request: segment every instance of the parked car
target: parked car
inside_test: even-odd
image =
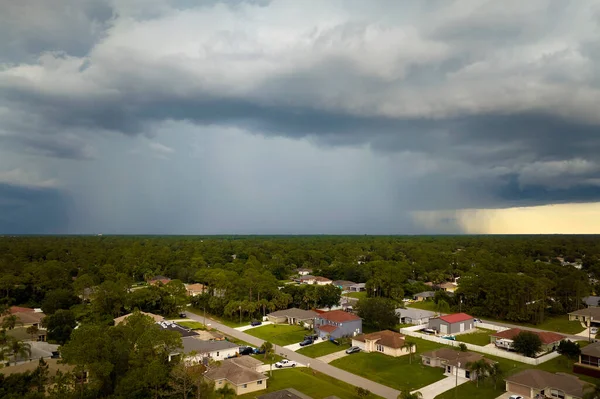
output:
[[[421,328],[421,332],[425,334],[436,334],[436,331],[432,329],[426,328],[422,329]]]
[[[275,367],[278,368],[285,368],[290,367],[294,367],[298,364],[294,361],[288,360],[286,359],[284,359],[280,361],[276,363],[275,362]]]
[[[265,350],[261,348],[257,348],[255,349],[254,350],[254,354],[264,354],[265,352]]]
[[[591,327],[590,329],[590,333],[593,334],[597,334],[598,332],[598,328],[596,327]]]
[[[240,355],[248,355],[253,354],[255,349],[251,347],[240,347],[239,351]]]
[[[329,341],[334,344],[339,346],[340,345],[339,341],[335,340],[337,339],[331,338],[330,337]]]
[[[262,324],[262,322],[257,320],[253,320],[250,324],[252,325],[250,326],[258,326]]]
[[[187,317],[186,313],[182,312],[180,314],[179,312],[179,317],[182,318],[187,318]]]
[[[456,337],[453,335],[442,335],[441,338],[454,341],[456,340]]]
[[[311,339],[305,339],[304,341],[300,342],[299,346],[306,346],[312,344],[313,344],[314,341]]]
[[[508,398],[511,399],[523,399],[523,397],[519,395],[512,395]]]
[[[357,346],[352,346],[354,347],[348,348],[345,352],[348,354],[356,353],[360,352],[361,349]]]

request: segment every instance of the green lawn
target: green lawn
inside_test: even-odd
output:
[[[429,351],[438,348],[443,347],[439,344],[412,337],[409,339],[417,344],[417,354],[413,354],[411,363],[408,356],[404,356],[397,358],[378,353],[358,353],[335,360],[329,364],[399,390],[413,390],[418,389],[437,381],[443,378],[443,369],[430,367],[422,365],[418,353]]]
[[[284,358],[280,355],[274,354],[268,358],[264,358],[264,354],[254,354],[249,356],[253,357],[258,360],[259,360],[265,364],[273,364],[278,362]]]
[[[342,345],[337,345],[329,341],[319,343],[310,345],[303,348],[297,351],[297,353],[313,358],[315,358],[326,355],[332,353],[347,349],[352,345],[348,344]]]
[[[272,324],[247,330],[246,333],[269,342],[282,346],[289,345],[295,343],[301,342],[306,334],[311,332],[302,327],[294,325],[278,324]]]
[[[415,302],[408,304],[407,307],[415,308],[420,309],[427,310],[435,312],[437,311],[435,302],[431,300],[424,300],[426,301]]]
[[[209,324],[211,319],[230,327],[234,328],[244,326],[250,324],[251,320],[246,319],[242,319],[241,324],[238,318],[232,320],[210,314],[208,313],[204,314],[203,309],[194,308],[190,307],[186,309],[188,311],[202,317],[206,316],[206,323]]]
[[[490,343],[490,334],[492,334],[496,331],[478,328],[476,332],[465,334],[461,334],[456,336],[456,340],[462,342],[468,343],[481,346],[484,346]]]
[[[579,321],[568,321],[568,315],[564,315],[546,319],[543,323],[533,326],[536,328],[544,330],[553,331],[565,334],[575,334],[579,333],[584,330]]]
[[[322,399],[328,396],[334,395],[342,399],[360,399],[356,394],[356,388],[346,383],[310,369],[303,368],[299,369],[291,369],[277,370],[272,372],[272,376],[267,380],[267,390],[247,394],[238,397],[244,399],[252,399],[267,392],[271,392],[287,388],[294,388],[303,393],[315,399]],[[379,398],[372,394],[368,398]]]
[[[344,296],[347,296],[352,298],[363,299],[367,297],[367,295],[366,291],[363,291],[359,292],[349,292],[344,294]]]
[[[501,395],[504,391],[505,386],[504,382],[497,382],[497,389],[491,381],[481,381],[478,388],[475,382],[468,382],[459,386],[458,388],[449,390],[435,397],[435,399],[454,399],[457,397],[463,399],[494,399]]]
[[[206,329],[204,325],[202,323],[195,321],[186,321],[176,323],[182,326],[193,330],[197,329],[201,329],[202,330]]]

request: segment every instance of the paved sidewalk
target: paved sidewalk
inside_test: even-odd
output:
[[[379,396],[388,399],[396,399],[400,393],[398,390],[392,388],[375,382],[332,366],[318,360],[307,357],[285,348],[275,345],[274,348],[276,353],[302,364],[310,364],[310,368],[345,382],[351,385],[364,388]],[[264,341],[248,334],[230,327],[224,325],[212,319],[207,318],[207,324],[210,320],[212,327],[217,329],[226,334],[249,343],[255,346],[260,347]],[[193,320],[202,321],[202,316],[197,315],[188,311],[186,313],[189,318]]]
[[[244,331],[255,328],[260,327],[267,325],[272,324],[272,322],[262,322],[262,324],[257,326],[248,325],[246,326],[236,327],[235,329],[239,331]]]
[[[321,361],[325,363],[329,363],[335,360],[343,357],[348,356],[348,355],[345,350],[340,351],[336,352],[326,355],[316,358],[316,359]]]
[[[268,373],[270,370],[270,366],[269,364],[265,364],[257,367],[256,371],[263,373]],[[296,364],[295,368],[302,367],[306,367],[306,365],[299,363]],[[272,369],[273,371],[278,370],[283,370],[278,368],[276,368],[273,364]],[[285,369],[287,368],[282,368]]]
[[[456,378],[456,376],[452,375],[445,378],[434,383],[412,392],[413,393],[417,391],[421,393],[424,399],[433,399],[437,396],[449,390],[455,388],[456,384],[460,385],[469,381],[469,379],[461,377]]]
[[[299,343],[294,343],[296,344],[292,344],[284,346],[284,348],[288,349],[295,352],[300,349],[302,348]]]

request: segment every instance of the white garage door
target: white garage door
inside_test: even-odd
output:
[[[443,334],[447,334],[448,332],[448,326],[444,324],[441,324],[440,327],[440,332]]]

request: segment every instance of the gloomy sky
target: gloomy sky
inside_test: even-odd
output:
[[[564,220],[571,207],[600,203],[600,4],[596,1],[529,0],[525,1],[267,0],[192,1],[180,0],[0,0],[0,233],[248,234],[388,234],[496,232],[493,228],[467,229],[463,219],[493,211],[496,226],[511,209],[544,209],[544,218]],[[530,225],[526,232],[549,232]],[[551,211],[559,203],[560,213]]]

